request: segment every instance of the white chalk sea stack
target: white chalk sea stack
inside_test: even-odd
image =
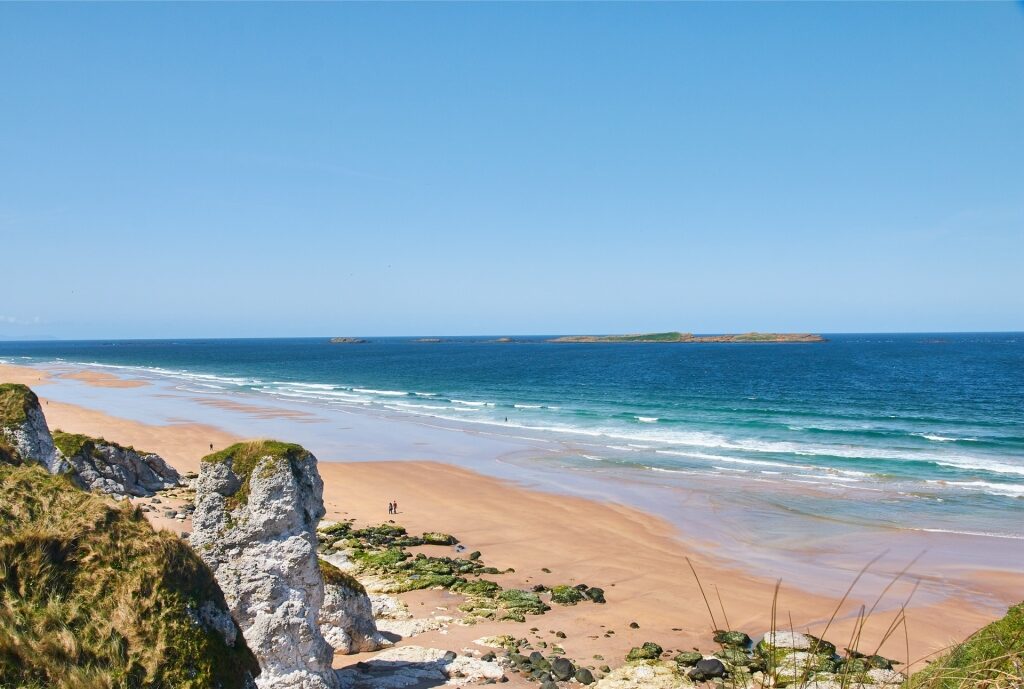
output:
[[[319,620],[324,599],[324,582],[317,558],[316,526],[325,513],[322,496],[323,483],[316,468],[316,458],[301,446],[271,441],[258,441],[238,444],[204,458],[196,484],[196,500],[191,545],[210,567],[249,646],[259,661],[262,674],[256,679],[259,689],[338,689],[338,680],[331,666],[334,651],[321,632]]]

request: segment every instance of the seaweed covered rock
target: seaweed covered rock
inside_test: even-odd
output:
[[[19,384],[0,384],[0,460],[10,464],[33,462],[40,464],[53,474],[65,473],[70,467],[55,447],[37,396],[29,387]]]
[[[347,654],[374,651],[391,644],[378,631],[374,618],[371,601],[364,588],[355,578],[321,559],[319,563],[324,580],[324,600],[320,610],[319,625],[325,639],[336,652]]]
[[[663,652],[662,647],[655,643],[651,642],[645,642],[639,647],[635,647],[630,650],[626,657],[626,661],[647,660],[655,660],[659,658]]]
[[[140,451],[98,438],[54,430],[53,441],[60,453],[72,466],[76,483],[89,490],[95,490],[118,496],[151,496],[157,491],[175,487],[181,482],[177,471],[156,454]]]
[[[338,681],[331,667],[333,650],[324,638],[319,625],[325,585],[317,557],[316,526],[325,513],[322,496],[323,484],[316,467],[316,458],[301,446],[273,441],[256,441],[237,444],[203,458],[196,486],[196,505],[190,542],[216,576],[227,601],[262,669],[258,684],[261,689],[335,689]]]
[[[586,598],[585,594],[577,588],[566,585],[558,585],[551,588],[551,602],[563,605],[575,605]]]
[[[241,689],[252,686],[259,667],[230,614],[223,594],[209,569],[184,542],[169,532],[156,532],[137,510],[80,490],[67,477],[51,475],[40,466],[0,464],[0,647],[0,687],[110,687],[206,689]]]

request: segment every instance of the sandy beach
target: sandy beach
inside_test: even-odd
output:
[[[340,462],[320,460],[328,519],[353,518],[358,526],[386,522],[388,501],[397,500],[400,509],[395,521],[413,532],[440,531],[454,534],[470,550],[480,550],[487,564],[516,571],[495,578],[504,586],[529,587],[538,583],[550,585],[584,583],[605,588],[608,603],[559,607],[525,623],[489,622],[470,627],[453,625],[442,631],[427,632],[410,641],[419,645],[441,644],[458,649],[472,644],[473,639],[494,634],[538,637],[551,642],[557,630],[567,637],[558,641],[570,656],[585,659],[600,656],[614,667],[630,648],[650,639],[669,649],[713,648],[711,614],[719,627],[728,626],[755,635],[768,630],[776,581],[750,574],[709,554],[709,544],[657,517],[623,505],[532,490],[443,462],[401,461]],[[0,366],[0,381],[27,383],[39,393],[50,427],[103,437],[158,453],[182,472],[197,471],[200,457],[239,438],[214,426],[194,423],[147,424],[47,398],[48,375],[38,369],[5,365]],[[1002,613],[954,596],[939,603],[909,604],[906,638],[900,629],[880,650],[891,657],[913,663],[948,646]],[[821,635],[837,603],[835,599],[800,591],[782,582],[778,598],[778,626]],[[873,653],[913,585],[906,579],[892,586],[865,626],[859,648]],[[861,605],[871,609],[876,600],[855,590],[829,629],[827,636],[841,646],[852,634]],[[416,616],[454,612],[461,598],[443,590],[403,594]],[[1021,574],[995,571],[976,573],[977,582],[990,594],[1013,602],[1024,585]],[[117,390],[121,382],[137,388],[136,381],[106,375],[78,381]],[[188,532],[189,524],[153,515],[159,527]],[[711,602],[710,616],[687,559],[692,563]],[[260,418],[274,410],[236,407],[232,411]],[[339,666],[360,658],[353,656],[336,659]]]

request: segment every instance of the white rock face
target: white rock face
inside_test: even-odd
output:
[[[464,656],[438,649],[413,646],[405,646],[385,651],[357,667],[347,668],[338,672],[343,689],[400,689],[404,687],[416,687],[445,685],[457,686],[501,679],[504,672],[499,662]]]
[[[381,594],[369,594],[374,619],[378,620],[383,619],[402,620],[411,619],[413,616],[406,604],[396,597],[388,594]]]
[[[40,407],[38,399],[32,391],[23,386],[16,386],[23,389],[25,397],[25,420],[19,424],[4,425],[0,430],[4,438],[17,452],[22,460],[31,460],[43,465],[50,473],[57,474],[66,472],[70,466],[55,448],[45,417]]]
[[[96,490],[117,496],[151,496],[157,491],[179,486],[180,477],[177,471],[156,454],[143,453],[97,439],[84,446],[82,450],[66,459],[75,469],[77,482],[88,490]]]
[[[322,497],[323,485],[312,454],[294,445],[286,452],[268,443],[240,444],[224,452],[225,461],[203,462],[196,486],[196,503],[190,544],[210,567],[249,646],[257,658],[262,671],[256,682],[260,689],[336,689],[339,683],[331,666],[333,651],[318,626],[325,587],[316,554],[316,525],[325,513]]]
[[[375,623],[370,599],[364,590],[342,585],[325,584],[324,593],[324,601],[320,611],[320,629],[328,643],[338,652],[346,654],[373,651],[391,645],[379,632]]]
[[[593,685],[597,689],[679,689],[683,687],[692,687],[693,683],[682,674],[674,662],[656,661],[641,661],[627,664],[617,668]]]
[[[438,615],[433,617],[404,619],[382,619],[377,621],[377,628],[382,632],[396,635],[406,639],[430,631],[445,629],[454,622],[454,617]]]
[[[805,651],[811,648],[811,639],[802,633],[789,631],[777,631],[766,633],[760,642],[774,647],[780,649],[789,649]]]

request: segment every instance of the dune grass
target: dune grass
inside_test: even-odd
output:
[[[258,674],[258,665],[241,638],[230,648],[219,634],[198,623],[197,609],[207,600],[226,610],[223,596],[209,570],[180,538],[168,532],[155,532],[136,509],[79,490],[66,477],[49,475],[42,467],[0,465],[0,686],[13,688],[72,687],[77,689],[242,688],[246,676]]]
[[[913,675],[907,685],[914,689],[1018,689],[1024,686],[1024,602],[1010,608],[1004,617],[984,627],[922,670]]]
[[[29,409],[38,405],[38,399],[33,391],[28,387],[22,384],[6,383],[0,385],[0,428],[17,427],[26,422]]]

